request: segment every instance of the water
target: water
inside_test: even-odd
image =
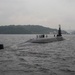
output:
[[[67,40],[57,42],[49,43],[42,44],[26,43],[26,41],[30,39],[35,37],[35,35],[0,35],[0,43],[3,43],[5,48],[6,49],[0,50],[0,75],[75,75],[75,35],[64,35],[64,38]]]

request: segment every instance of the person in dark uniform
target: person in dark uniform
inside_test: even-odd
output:
[[[44,38],[45,37],[43,33],[42,37]]]

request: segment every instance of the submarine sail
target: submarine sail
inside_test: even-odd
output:
[[[61,25],[59,25],[58,35],[56,36],[62,36],[61,31]]]

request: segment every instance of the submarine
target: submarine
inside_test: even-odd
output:
[[[39,36],[38,36],[35,38],[29,40],[26,42],[35,43],[49,43],[58,41],[62,41],[65,40],[62,36],[61,29],[61,25],[59,25],[58,35],[57,33],[56,37],[54,34],[54,37],[51,38],[46,35],[42,34]]]

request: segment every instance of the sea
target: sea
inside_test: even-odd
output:
[[[6,34],[0,34],[0,44],[3,44],[4,45],[4,49],[1,49],[0,52],[0,75],[75,75],[75,35],[64,35],[62,36],[66,39],[64,41],[60,41],[49,43],[44,43],[38,44],[40,43],[33,43],[25,42],[28,40],[34,38],[36,38],[36,36],[34,33],[33,35],[27,34],[14,34],[16,35],[8,34],[10,35]],[[53,37],[53,35],[48,35],[49,37]]]

